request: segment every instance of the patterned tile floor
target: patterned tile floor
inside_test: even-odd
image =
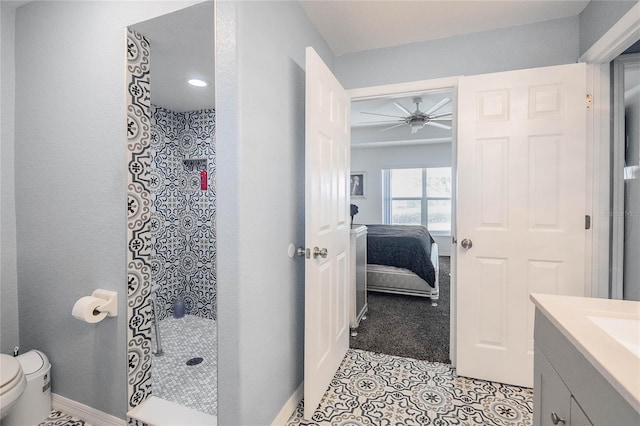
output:
[[[58,410],[52,410],[51,413],[44,422],[41,423],[37,426],[92,426],[92,425],[80,419],[70,415]]]
[[[178,403],[184,406],[212,415],[217,415],[217,330],[216,321],[186,314],[183,318],[177,319],[171,317],[160,321],[160,329],[161,341],[164,355],[152,357],[152,394],[160,398]],[[190,366],[186,364],[188,360],[198,357],[204,358],[200,364]],[[152,333],[153,342],[152,347],[155,352],[155,337]]]
[[[303,425],[385,426],[390,425],[466,425],[527,426],[532,424],[533,394],[531,389],[510,386],[502,384],[458,377],[450,365],[410,359],[359,350],[349,350],[316,411],[311,422],[302,420],[303,402],[299,404],[286,426]]]
[[[308,423],[302,419],[303,401],[299,405],[286,426],[304,425],[313,426],[335,425],[346,426],[389,426],[393,425],[420,426],[434,425],[489,426],[532,426],[533,393],[531,389],[509,386],[503,384],[457,377],[450,365],[416,360],[358,350],[349,350],[312,420]],[[93,426],[84,421],[53,409],[47,420],[38,426]],[[183,321],[170,319],[164,328],[174,328],[182,332],[193,330],[196,326],[179,329],[185,323],[191,324],[190,317]]]

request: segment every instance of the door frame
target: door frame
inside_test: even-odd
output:
[[[452,146],[451,154],[452,180],[451,206],[452,210],[452,225],[451,236],[454,242],[457,234],[456,217],[457,194],[456,190],[457,172],[457,107],[458,83],[460,76],[450,77],[367,87],[347,90],[352,102],[362,100],[393,96],[407,96],[433,90],[447,89],[453,91],[452,108],[454,112],[452,119],[452,134],[451,138]],[[457,333],[456,310],[456,249],[451,249],[451,269],[450,290],[450,357],[453,367],[455,367],[457,350],[456,345]]]
[[[625,195],[623,170],[625,158],[625,109],[624,105],[625,99],[624,81],[625,65],[630,64],[640,64],[640,53],[619,56],[613,60],[613,72],[611,76],[612,100],[612,110],[613,124],[611,146],[612,164],[611,177],[611,200],[612,204],[611,211],[615,213],[611,215],[612,228],[611,233],[611,298],[622,300],[624,295],[625,216]]]
[[[609,61],[634,43],[636,34],[640,37],[640,3],[632,8],[620,21],[627,30],[613,27],[603,38],[613,31],[617,34],[630,33],[623,38],[619,36],[607,36],[614,40],[606,44],[599,42],[580,58],[580,62],[587,62],[587,91],[593,95],[593,105],[587,115],[586,150],[587,164],[586,175],[587,181],[586,196],[588,213],[592,218],[592,232],[586,234],[585,245],[585,291],[586,296],[608,298],[610,294],[610,222],[610,159],[609,144],[597,143],[602,140],[609,140],[610,125],[609,120],[610,114]],[[408,95],[428,90],[449,89],[453,91],[453,108],[457,110],[459,79],[463,76],[454,76],[443,78],[367,87],[347,90],[352,101],[391,96]],[[457,299],[456,250],[452,248],[451,261],[450,316],[450,357],[453,368],[457,363],[457,351],[456,342],[457,336],[456,305]],[[457,178],[457,131],[458,121],[457,114],[454,114],[452,124],[452,175],[453,179],[452,208],[452,246],[457,237],[457,227],[455,221],[457,206],[456,182]],[[605,49],[609,51],[606,55],[602,53]]]
[[[592,256],[587,258],[586,268],[591,267],[591,292],[592,297],[611,298],[622,298],[622,281],[614,265],[621,265],[621,253],[618,249],[620,245],[618,233],[613,232],[621,226],[616,222],[616,215],[612,214],[612,175],[611,163],[612,159],[611,146],[611,80],[610,63],[640,38],[640,3],[636,3],[631,9],[579,58],[579,62],[586,62],[588,66],[587,89],[592,96],[593,104],[587,118],[587,128],[588,147],[592,148],[589,165],[592,174],[591,187],[586,201],[591,201],[593,232],[588,235],[592,249]],[[590,199],[589,193],[593,195]]]

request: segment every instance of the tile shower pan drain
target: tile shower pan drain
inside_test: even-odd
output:
[[[197,365],[203,362],[203,358],[201,357],[190,358],[186,363],[186,365],[191,366]]]

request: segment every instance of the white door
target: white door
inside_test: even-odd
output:
[[[529,300],[529,292],[583,296],[585,288],[586,143],[586,64],[567,65],[467,77],[461,78],[459,86],[457,249],[457,371],[460,375],[529,387],[533,386],[533,305]]]
[[[350,226],[348,208],[348,182],[350,150],[349,96],[318,55],[312,48],[307,48],[306,56],[305,205],[305,241],[308,252],[305,267],[305,343],[304,376],[304,419],[310,419],[321,400],[348,349],[349,343],[348,276]],[[326,255],[313,254],[326,249]]]

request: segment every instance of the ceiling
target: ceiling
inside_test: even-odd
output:
[[[214,2],[208,1],[156,18],[133,25],[133,29],[143,35],[149,40],[151,54],[150,81],[151,103],[176,112],[183,112],[214,108],[215,104],[214,43]],[[200,88],[187,84],[187,79],[194,77],[204,79],[211,83],[208,87]]]
[[[1,0],[3,4],[11,9],[16,9],[34,0]]]
[[[355,52],[443,38],[490,30],[540,22],[578,15],[588,4],[589,0],[525,0],[467,1],[417,0],[409,1],[399,0],[377,1],[346,0],[336,1],[300,0],[301,6],[337,56]]]
[[[578,15],[587,4],[588,0],[501,0],[497,1],[383,0],[376,1],[362,0],[300,0],[301,6],[337,56],[353,52],[442,38]],[[132,26],[136,30],[147,37],[151,45],[151,93],[152,103],[179,112],[215,107],[215,96],[213,84],[204,89],[188,86],[185,82],[188,77],[195,75],[214,83],[214,1],[206,2]],[[405,104],[411,105],[410,98]]]
[[[300,0],[301,6],[337,56],[355,52],[443,38],[563,18],[578,15],[590,1],[572,0],[460,1],[415,0],[411,1],[394,0],[384,1],[351,0],[334,1]],[[452,131],[428,126],[412,134],[409,125],[388,129],[394,123],[378,123],[384,117],[362,114],[368,112],[398,116],[405,115],[393,102],[398,102],[413,112],[415,105],[412,101],[416,94],[410,96],[390,97],[352,102],[351,120],[352,124],[351,135],[352,148],[361,148],[436,143],[447,143],[451,141]],[[425,111],[445,97],[453,98],[452,91],[432,91],[420,94],[424,98],[419,110]],[[451,111],[452,104],[450,103],[437,112]]]

